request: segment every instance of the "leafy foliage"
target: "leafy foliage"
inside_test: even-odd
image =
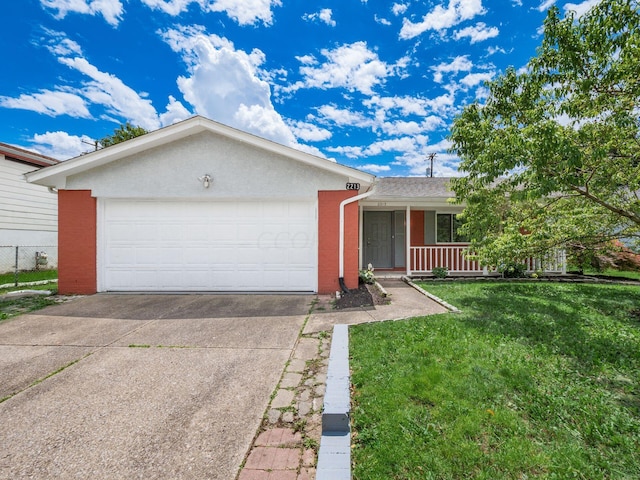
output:
[[[432,269],[432,273],[436,278],[443,279],[447,277],[448,275],[448,271],[447,267],[436,267]]]
[[[555,247],[593,248],[611,238],[640,239],[640,127],[638,118],[640,106],[640,14],[635,0],[604,0],[578,19],[571,13],[561,19],[557,7],[551,8],[544,25],[544,40],[524,73],[511,69],[488,85],[490,93],[484,105],[476,103],[467,107],[455,121],[451,131],[452,149],[461,159],[460,170],[468,175],[451,181],[457,200],[466,203],[462,233],[471,238],[472,248],[485,263],[494,265],[504,258],[516,260],[543,255]]]
[[[143,128],[139,126],[134,126],[127,122],[126,124],[122,125],[114,130],[113,134],[106,136],[99,140],[99,142],[102,147],[106,147],[120,143],[125,141],[148,133],[148,131]]]

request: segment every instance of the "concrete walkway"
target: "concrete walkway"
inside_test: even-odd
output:
[[[331,304],[332,296],[320,296],[307,320],[303,331],[267,411],[265,418],[237,480],[315,480],[316,457],[322,432],[321,418],[332,329],[335,324],[355,324],[389,320],[395,320],[444,313],[447,309],[398,279],[384,279],[380,282],[390,296],[390,305],[344,310],[334,310]]]

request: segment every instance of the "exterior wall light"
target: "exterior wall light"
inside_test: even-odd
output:
[[[208,174],[206,174],[202,176],[197,179],[202,182],[205,189],[210,187],[212,181],[212,177]]]

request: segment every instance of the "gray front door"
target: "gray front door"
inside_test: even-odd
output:
[[[370,263],[376,268],[393,268],[393,212],[389,211],[365,211],[363,223],[364,235],[364,246],[363,269]]]

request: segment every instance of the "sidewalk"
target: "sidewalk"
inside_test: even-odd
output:
[[[380,283],[388,293],[391,300],[390,305],[344,310],[333,310],[330,295],[320,295],[308,318],[266,414],[259,433],[236,480],[315,480],[315,469],[322,428],[321,419],[332,328],[337,324],[356,324],[388,320],[396,320],[448,312],[447,309],[398,279],[382,279]]]

